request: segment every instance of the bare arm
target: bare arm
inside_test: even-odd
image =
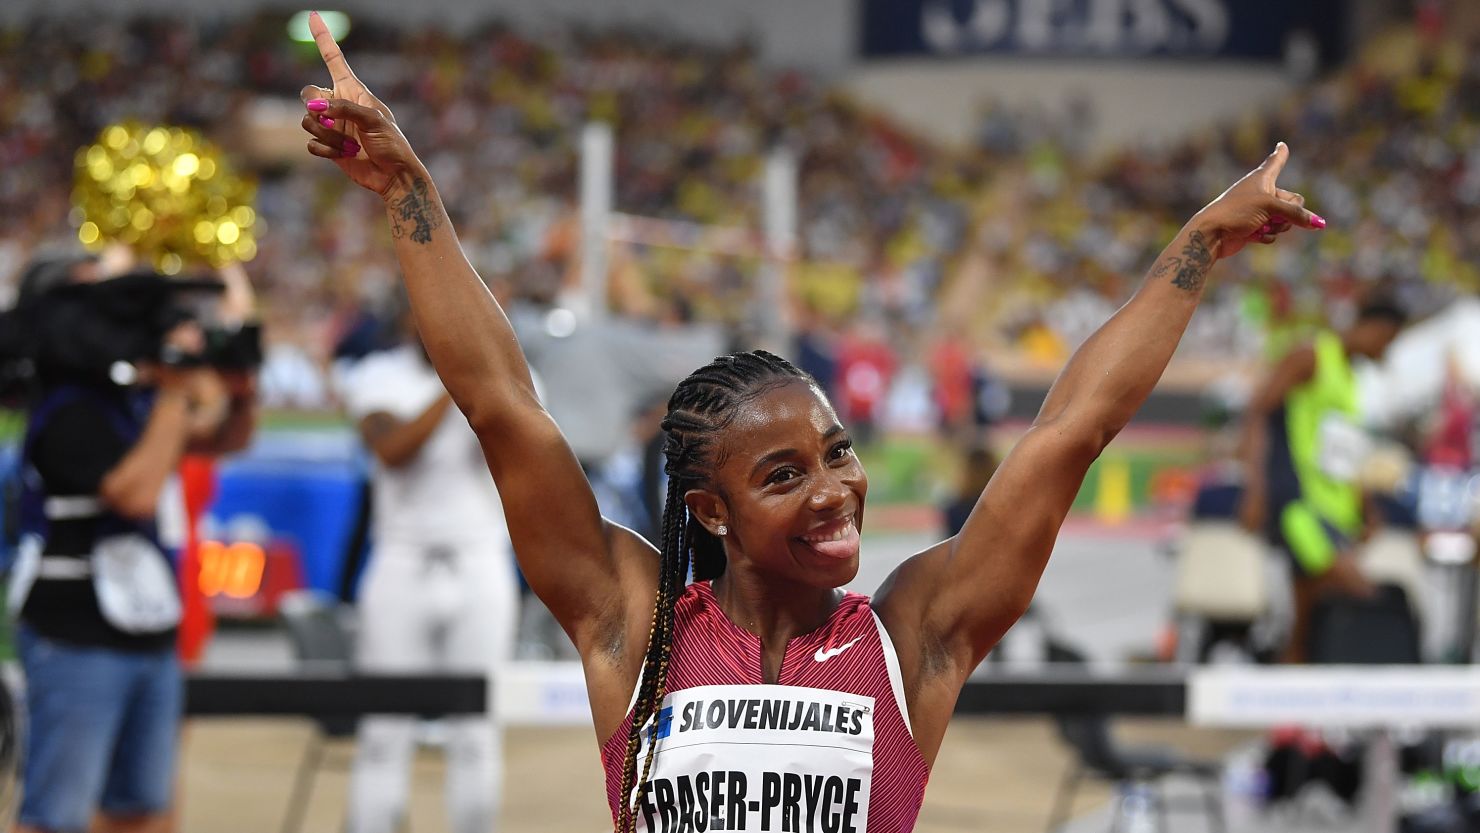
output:
[[[257,396],[257,371],[242,371],[222,374],[228,391],[229,402],[227,419],[218,430],[210,449],[211,454],[228,454],[244,450],[250,443],[256,429],[259,415]]]
[[[941,655],[931,661],[956,668],[959,676],[969,672],[1028,607],[1060,528],[1092,462],[1132,416],[1158,380],[1195,308],[1219,244],[1213,230],[1189,223],[1160,255],[1139,291],[1075,352],[1050,390],[1035,421],[1003,461],[959,534],[904,565],[888,587],[888,601],[919,584],[920,629],[934,636]]]
[[[452,399],[476,432],[502,499],[516,556],[529,583],[590,661],[593,646],[619,647],[633,678],[643,646],[626,637],[646,632],[656,580],[657,559],[627,559],[624,554],[650,549],[633,533],[604,523],[586,478],[564,437],[538,400],[524,356],[504,312],[468,262],[429,174],[396,125],[390,110],[358,82],[322,21],[314,14],[309,22],[335,85],[332,91],[310,86],[303,93],[309,111],[303,119],[310,153],[333,160],[352,180],[383,198],[415,321],[427,353]],[[621,673],[617,687],[632,685]]]
[[[181,457],[194,436],[211,420],[220,420],[225,404],[225,395],[212,371],[201,368],[186,369],[160,366],[148,369],[159,378],[156,399],[139,439],[116,465],[105,474],[99,485],[99,498],[121,516],[146,521],[156,516],[159,497],[167,480],[175,471]],[[203,335],[196,324],[188,322],[173,328],[165,339],[166,344],[188,354],[199,353],[203,346]]]
[[[1377,533],[1381,531],[1386,521],[1381,506],[1377,500],[1377,494],[1369,489],[1363,488],[1361,493],[1363,524],[1360,534],[1359,541],[1363,543],[1369,542]]]
[[[1260,532],[1264,527],[1268,494],[1267,489],[1268,426],[1270,415],[1280,407],[1291,390],[1312,378],[1315,368],[1315,353],[1310,347],[1302,347],[1286,355],[1260,384],[1245,409],[1240,433],[1239,456],[1243,472],[1243,488],[1239,510],[1241,523],[1251,532]]]
[[[239,262],[233,261],[222,266],[217,272],[225,286],[220,312],[221,322],[238,326],[254,318],[257,313],[257,299],[249,277],[243,265]]]
[[[913,682],[912,706],[923,705],[921,717],[927,726],[921,748],[937,742],[935,718],[946,717],[966,676],[1026,608],[1035,591],[1061,525],[1091,463],[1134,414],[1158,381],[1199,301],[1210,269],[1218,258],[1236,253],[1251,237],[1270,243],[1279,231],[1267,227],[1273,214],[1289,217],[1308,227],[1315,225],[1298,196],[1276,190],[1273,183],[1287,154],[1283,144],[1264,163],[1191,219],[1158,258],[1138,292],[1074,353],[1051,389],[1034,424],[1001,464],[960,534],[905,563],[881,591],[880,610],[900,650],[908,692]]]
[[[579,646],[594,636],[587,627],[617,615],[627,595],[621,593],[603,522],[586,477],[556,424],[538,400],[526,361],[507,317],[467,261],[438,197],[423,169],[398,177],[383,195],[416,323],[430,358],[449,393],[477,435],[503,501],[511,538],[526,579]]]
[[[181,384],[173,382],[161,386],[140,438],[120,461],[104,475],[99,487],[99,498],[118,515],[137,520],[148,520],[155,517],[160,495],[168,478],[174,473],[184,450],[189,430],[189,400]]]
[[[359,432],[366,446],[387,466],[393,468],[400,467],[411,461],[420,451],[442,420],[451,404],[451,396],[443,395],[416,417],[409,421],[403,421],[384,411],[372,412],[359,421]]]

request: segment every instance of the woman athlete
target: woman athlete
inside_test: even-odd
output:
[[[307,147],[384,200],[415,318],[432,363],[477,435],[499,490],[516,554],[529,583],[572,638],[581,655],[615,823],[620,831],[840,831],[900,833],[914,827],[929,771],[966,678],[1029,604],[1063,520],[1089,466],[1148,396],[1178,344],[1215,262],[1254,242],[1270,243],[1291,227],[1322,228],[1299,195],[1275,187],[1289,150],[1284,145],[1190,220],[1155,262],[1140,290],[1075,353],[1058,377],[1033,425],[1005,458],[960,534],[914,556],[898,568],[871,599],[837,589],[856,576],[867,481],[844,428],[814,381],[782,359],[760,351],[723,357],[685,379],[673,394],[665,421],[668,489],[659,554],[637,534],[603,520],[577,460],[535,394],[521,349],[505,316],[466,259],[430,177],[385,106],[355,77],[321,19],[310,23],[334,87],[305,87]]]

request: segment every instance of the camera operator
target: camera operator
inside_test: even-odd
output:
[[[77,274],[34,288],[20,302],[31,322],[38,376],[22,452],[33,504],[40,504],[12,572],[11,609],[18,611],[17,646],[26,676],[29,719],[18,833],[152,830],[168,827],[184,687],[175,645],[181,613],[180,591],[156,521],[169,482],[186,451],[221,452],[244,445],[254,421],[249,372],[221,373],[209,366],[208,330],[176,308],[177,283],[153,275],[131,275],[76,288]],[[145,353],[127,345],[152,344]]]

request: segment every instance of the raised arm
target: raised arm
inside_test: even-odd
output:
[[[1325,222],[1304,209],[1300,196],[1276,188],[1275,180],[1289,153],[1283,143],[1262,164],[1192,218],[1159,257],[1138,292],[1076,351],[1055,382],[1031,428],[1005,458],[959,535],[905,563],[881,590],[880,609],[897,641],[914,643],[901,651],[902,666],[926,687],[923,719],[941,712],[946,717],[963,680],[1029,605],[1062,523],[1091,463],[1129,420],[1157,383],[1198,303],[1210,269],[1218,259],[1232,255],[1250,241],[1271,242],[1293,223],[1315,229]],[[947,697],[944,709],[930,697]]]
[[[225,399],[225,414],[208,436],[198,441],[193,441],[188,449],[191,454],[225,455],[245,450],[250,443],[258,423],[257,388],[259,369],[256,365],[216,371],[216,376]],[[246,270],[240,262],[233,261],[222,266],[217,272],[226,287],[219,312],[219,322],[229,328],[241,328],[248,325],[259,326],[256,294]]]
[[[395,123],[391,112],[355,77],[321,19],[315,13],[309,21],[322,56],[335,82],[332,90],[309,86],[302,92],[308,111],[303,120],[311,154],[333,160],[353,181],[379,195],[384,202],[413,315],[425,349],[447,390],[478,436],[502,500],[515,552],[526,579],[587,657],[591,646],[619,644],[629,622],[628,599],[641,599],[632,609],[650,609],[658,559],[622,557],[646,546],[635,534],[604,524],[586,478],[560,431],[538,400],[522,350],[503,311],[468,262],[430,176]]]

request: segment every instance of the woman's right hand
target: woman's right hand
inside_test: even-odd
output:
[[[307,110],[301,124],[312,137],[306,147],[311,154],[333,160],[354,182],[386,198],[396,190],[395,186],[423,166],[399,129],[389,108],[373,95],[353,73],[324,21],[315,11],[310,14],[310,29],[333,82],[332,89],[311,85],[304,87],[300,94]]]
[[[1218,244],[1211,256],[1215,260],[1233,256],[1250,242],[1271,243],[1281,234],[1296,226],[1308,229],[1323,229],[1326,225],[1325,220],[1304,207],[1305,201],[1302,195],[1278,187],[1277,180],[1290,156],[1288,146],[1280,141],[1274,150],[1265,160],[1196,214],[1188,225],[1205,227],[1215,235]]]

